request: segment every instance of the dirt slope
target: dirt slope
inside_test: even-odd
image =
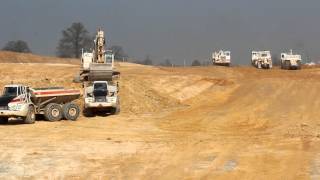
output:
[[[59,63],[78,64],[79,62],[79,60],[75,59],[65,59],[53,57],[46,57],[33,54],[25,53],[18,53],[6,51],[0,51],[0,63]]]
[[[320,179],[320,153],[319,149],[320,135],[320,101],[318,89],[320,89],[320,69],[310,69],[299,71],[286,71],[277,69],[264,71],[247,67],[233,68],[216,67],[198,68],[161,68],[122,63],[117,65],[122,74],[120,81],[122,112],[119,116],[114,116],[87,118],[82,117],[76,122],[63,121],[54,123],[39,121],[33,125],[22,125],[16,122],[0,127],[0,178],[60,179]],[[71,65],[30,64],[26,65],[1,64],[0,69],[0,86],[12,81],[37,86],[54,85],[81,88],[80,84],[72,84],[72,78],[79,67]]]

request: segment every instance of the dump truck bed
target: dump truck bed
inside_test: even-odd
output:
[[[51,103],[64,104],[75,100],[79,98],[80,96],[80,91],[75,89],[67,89],[60,87],[51,87],[47,88],[40,88],[30,89],[32,93],[31,92],[32,96],[31,99],[36,105],[43,104]]]

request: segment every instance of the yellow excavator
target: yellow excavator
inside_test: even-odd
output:
[[[105,34],[103,30],[99,29],[94,40],[94,47],[92,52],[86,52],[82,51],[81,62],[81,67],[79,79],[81,82],[92,81],[110,81],[116,76],[120,75],[120,73],[115,70],[114,61],[114,55],[112,51],[110,50],[106,50],[106,45]]]
[[[115,70],[114,61],[114,55],[112,51],[105,49],[106,45],[105,35],[103,30],[99,29],[94,40],[94,47],[92,52],[82,52],[81,63],[81,68],[79,77],[79,81],[83,83],[84,92],[83,96],[84,100],[84,116],[92,116],[99,112],[107,113],[112,114],[116,114],[120,113],[120,100],[118,95],[119,89],[118,82],[115,80],[120,76],[120,72]]]

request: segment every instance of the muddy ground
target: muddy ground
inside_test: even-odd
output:
[[[173,179],[320,179],[320,99],[319,95],[320,83],[320,69],[305,69],[301,71],[287,71],[278,69],[268,70],[259,70],[249,67],[237,67],[161,68],[122,63],[117,65],[122,74],[120,81],[121,89],[121,114],[117,116],[98,116],[91,118],[82,117],[76,122],[62,121],[52,123],[40,120],[33,125],[25,125],[13,120],[9,125],[0,126],[0,179]],[[66,86],[80,89],[81,85],[72,83],[72,78],[79,69],[77,65],[49,64],[0,64],[0,86],[9,83],[23,83],[34,87],[51,86]]]

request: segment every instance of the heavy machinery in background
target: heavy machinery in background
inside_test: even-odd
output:
[[[212,61],[214,65],[226,66],[230,66],[231,64],[231,53],[230,51],[226,51],[220,50],[221,51],[212,53]]]
[[[84,115],[91,116],[98,112],[108,112],[112,114],[118,114],[120,111],[120,103],[118,94],[119,90],[118,82],[115,80],[120,76],[120,72],[115,70],[114,61],[114,55],[112,51],[106,50],[106,42],[104,32],[100,28],[97,32],[94,42],[94,47],[92,52],[82,52],[81,62],[82,66],[79,78],[83,84],[84,90]]]
[[[9,118],[18,118],[23,120],[27,124],[33,124],[35,121],[36,114],[42,114],[49,121],[57,121],[63,119],[71,120],[76,121],[80,113],[80,108],[76,103],[72,103],[80,97],[80,91],[73,89],[66,89],[58,87],[38,88],[31,88],[27,86],[21,85],[5,85],[2,96],[0,98],[0,124],[4,124],[8,123]]]
[[[271,69],[272,67],[272,61],[271,52],[269,51],[252,51],[252,58],[251,62],[253,66],[259,69],[263,69],[261,68],[267,69]]]
[[[293,70],[297,70],[301,69],[301,62],[302,60],[301,55],[297,54],[293,54],[293,52],[291,49],[289,53],[281,53],[281,69]]]
[[[84,52],[83,50],[81,60],[82,65],[80,73],[80,81],[84,82],[88,81],[107,80],[112,80],[113,77],[119,75],[120,73],[115,70],[114,63],[114,55],[112,51],[110,50],[105,50],[106,42],[105,38],[104,33],[101,29],[99,29],[95,38],[94,43],[93,51],[91,52]]]

